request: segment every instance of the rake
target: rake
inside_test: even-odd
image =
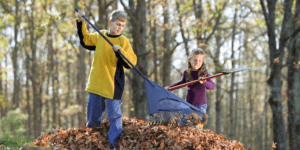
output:
[[[224,75],[228,75],[229,74],[243,71],[258,70],[263,69],[260,67],[256,68],[249,68],[235,69],[223,71],[217,74],[207,77],[200,78],[196,80],[185,83],[175,86],[169,88],[166,90],[170,91],[184,87],[198,82],[201,81],[217,77]]]

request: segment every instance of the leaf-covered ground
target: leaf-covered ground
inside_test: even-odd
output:
[[[158,126],[135,118],[131,118],[123,117],[123,132],[117,145],[117,149],[127,150],[128,149],[156,149],[167,150],[165,149],[174,150],[194,149],[205,150],[244,150],[243,144],[236,141],[227,140],[223,135],[218,135],[207,129],[203,130],[199,130],[189,127],[184,127],[176,125],[168,125],[166,126],[162,125]],[[33,141],[33,143],[37,146],[45,148],[52,146],[62,149],[92,149],[90,150],[99,149],[112,149],[112,148],[108,141],[108,136],[109,122],[105,119],[98,127],[91,129],[84,126],[77,129],[72,128],[67,130],[59,129],[55,129]]]

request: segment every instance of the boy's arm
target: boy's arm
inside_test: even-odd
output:
[[[121,45],[121,49],[118,50],[135,66],[137,62],[137,57],[134,52],[127,38],[124,38],[123,40],[123,44]],[[121,60],[123,61],[123,66],[128,69],[133,68],[130,64],[117,53],[115,52],[117,57]]]
[[[169,86],[169,88],[182,84],[186,82],[186,76],[187,72],[185,71],[184,71],[182,79],[180,81]]]
[[[207,79],[205,83],[204,82],[203,86],[210,90],[213,90],[215,86],[215,85],[213,81],[210,80],[212,79]],[[209,77],[211,75],[207,74],[206,77]]]
[[[79,19],[75,22],[77,22],[77,32],[80,39],[80,44],[85,48],[89,50],[94,50],[96,49],[97,37],[98,37],[97,33],[89,34],[86,28],[85,21],[83,20],[84,21],[79,21]]]

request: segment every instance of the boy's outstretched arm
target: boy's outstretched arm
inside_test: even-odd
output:
[[[88,32],[85,24],[85,20],[84,22],[82,15],[83,16],[81,11],[79,9],[78,14],[78,20],[76,21],[77,25],[77,32],[80,39],[80,44],[85,48],[91,50],[95,50],[98,36],[97,33],[88,34],[90,33]]]

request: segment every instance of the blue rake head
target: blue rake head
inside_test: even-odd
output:
[[[183,116],[191,114],[193,113],[198,115],[199,117],[203,115],[203,111],[194,106],[178,97],[174,94],[167,90],[150,80],[146,78],[143,79],[145,79],[145,83],[147,94],[149,112],[150,116],[152,116],[156,114],[159,114],[159,119],[155,121],[159,121],[159,122],[163,121],[172,120],[175,118],[179,119],[185,117]]]

